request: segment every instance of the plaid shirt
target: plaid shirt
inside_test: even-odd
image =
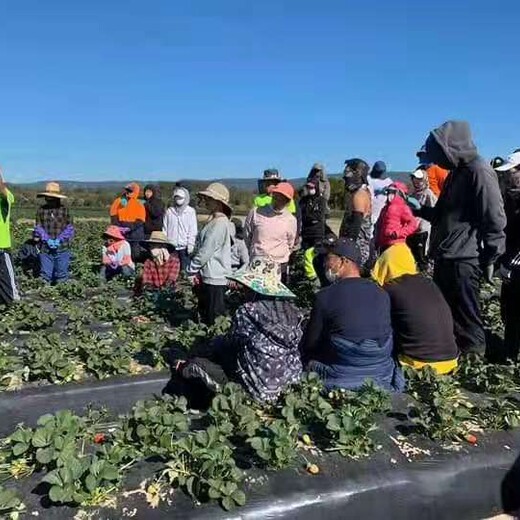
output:
[[[68,208],[64,206],[54,207],[43,205],[38,210],[36,218],[36,223],[37,229],[43,230],[44,234],[41,238],[44,242],[49,238],[53,239],[60,238],[61,242],[60,249],[65,249],[69,247],[69,243],[74,233],[72,225],[72,217],[70,216]]]
[[[146,260],[144,264],[142,279],[142,287],[162,288],[169,286],[174,286],[179,276],[180,270],[180,263],[178,255],[173,252],[164,264],[159,265],[151,259]]]

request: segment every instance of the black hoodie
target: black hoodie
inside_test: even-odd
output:
[[[425,145],[425,151],[427,160],[451,171],[436,206],[422,215],[432,221],[430,253],[436,259],[472,260],[479,259],[484,266],[493,263],[505,250],[505,231],[506,221],[503,203],[496,174],[487,162],[480,156],[472,139],[468,123],[461,121],[449,121],[430,133]]]
[[[150,190],[153,192],[152,197],[146,201],[145,206],[146,212],[145,233],[148,238],[153,231],[163,231],[163,219],[165,211],[165,206],[160,196],[160,189],[158,185],[146,185],[143,191]]]

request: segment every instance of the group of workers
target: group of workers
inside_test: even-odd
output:
[[[401,365],[419,368],[428,365],[441,374],[453,371],[461,354],[486,352],[486,339],[479,306],[479,284],[482,276],[491,283],[497,267],[503,276],[502,303],[506,332],[503,352],[494,352],[496,360],[517,359],[520,342],[520,327],[515,313],[520,306],[520,242],[517,224],[520,220],[520,152],[513,153],[506,162],[497,158],[492,165],[479,156],[467,122],[449,121],[431,132],[417,155],[420,165],[411,173],[409,184],[387,178],[385,164],[378,160],[371,169],[366,161],[356,158],[344,161],[345,211],[338,236],[328,227],[330,184],[323,165],[314,164],[300,193],[274,169],[267,169],[259,183],[259,194],[244,222],[232,217],[229,191],[222,183],[213,183],[198,193],[199,205],[210,216],[200,232],[187,188],[176,186],[169,205],[163,203],[157,186],[145,186],[143,201],[137,184],[131,183],[110,207],[111,225],[105,230],[101,274],[105,281],[117,276],[136,277],[136,263],[143,263],[137,289],[174,287],[181,272],[185,273],[197,293],[199,316],[207,325],[226,312],[226,294],[229,289],[242,291],[244,303],[233,316],[231,333],[174,365],[176,376],[184,382],[202,381],[213,389],[229,378],[239,380],[258,400],[273,401],[286,384],[296,380],[304,369],[319,373],[328,388],[359,388],[367,378],[390,391],[401,391],[405,385]],[[57,183],[49,183],[41,196],[46,200],[38,211],[35,230],[42,278],[49,282],[67,280],[74,226]],[[297,250],[304,250],[308,276],[320,286],[309,318],[296,306],[290,286],[292,260]],[[18,298],[6,240],[0,265],[2,299],[6,302]],[[1,180],[0,191],[4,231],[8,225],[12,196]]]

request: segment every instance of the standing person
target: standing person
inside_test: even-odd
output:
[[[407,203],[408,187],[403,183],[396,180],[387,190],[387,202],[380,215],[375,228],[375,244],[380,253],[393,244],[406,241],[406,239],[416,231],[418,227],[418,220],[413,214]]]
[[[67,207],[61,204],[67,197],[61,193],[60,186],[57,182],[48,182],[45,192],[40,193],[36,196],[44,199],[44,204],[38,209],[36,217],[36,230],[42,242],[40,258],[41,278],[48,283],[61,283],[67,281],[69,277],[69,270],[71,258],[70,243],[74,236],[74,230],[72,218]]]
[[[190,201],[190,195],[187,189],[179,186],[174,189],[172,200],[173,203],[166,211],[163,222],[163,230],[169,240],[174,246],[179,256],[182,272],[186,270],[190,261],[190,256],[193,252],[195,246],[198,230],[197,217],[195,209],[189,205]]]
[[[364,160],[356,158],[345,160],[344,178],[347,202],[345,212],[340,229],[340,236],[354,240],[361,252],[362,275],[368,275],[373,261],[372,220],[372,199],[368,184],[368,178],[369,166]]]
[[[229,192],[226,186],[220,183],[211,183],[206,189],[198,193],[210,216],[206,224],[199,234],[194,254],[191,260],[187,273],[198,290],[198,304],[201,321],[208,325],[212,325],[217,317],[226,314],[225,297],[228,282],[227,278],[231,273],[231,233],[229,220],[232,210],[229,204]]]
[[[430,244],[430,253],[435,262],[434,279],[450,306],[453,316],[457,343],[461,353],[484,353],[486,344],[479,302],[479,281],[482,271],[487,281],[492,281],[495,262],[505,250],[505,233],[506,221],[503,203],[496,174],[487,162],[480,156],[472,138],[469,123],[462,121],[449,121],[431,132],[425,143],[424,152],[426,159],[450,171],[438,202],[434,208],[422,208],[417,211],[418,216],[428,219],[432,224]]]
[[[131,249],[129,244],[126,240],[119,227],[112,225],[106,229],[103,235],[104,243],[102,250],[102,266],[100,272],[100,277],[102,282],[109,281],[118,276],[126,278],[132,278],[135,274],[135,265],[131,256]]]
[[[328,204],[330,199],[331,191],[330,182],[327,175],[326,171],[324,167],[321,163],[315,163],[312,167],[307,177],[307,183],[311,183],[317,186],[318,193],[325,201],[325,206],[328,212]]]
[[[163,221],[165,210],[165,206],[160,194],[160,187],[157,185],[145,185],[144,192],[145,201],[144,205],[145,209],[145,237],[148,239],[153,231],[162,231],[163,227]]]
[[[252,209],[245,220],[245,233],[246,243],[249,248],[250,256],[253,260],[258,257],[268,257],[280,266],[282,275],[282,283],[286,283],[288,276],[288,264],[290,256],[295,247],[297,236],[297,221],[288,208],[294,196],[294,189],[290,183],[284,182],[271,188],[272,203],[268,206]]]
[[[180,271],[180,263],[179,258],[172,245],[162,231],[153,231],[150,238],[143,242],[147,250],[147,258],[144,263],[142,277],[137,283],[137,290],[138,294],[142,290],[149,290],[174,289],[178,279]]]
[[[0,167],[0,304],[8,305],[15,301],[20,299],[16,283],[11,256],[11,246],[12,248],[10,221],[11,215],[11,208],[15,201],[14,195],[7,187]]]
[[[509,359],[516,362],[520,349],[520,221],[520,152],[515,152],[497,169],[503,181],[503,195],[507,225],[505,230],[506,236],[505,252],[500,261],[501,266],[500,271],[502,275],[501,304],[502,317],[505,326],[504,343],[504,350],[496,356],[498,361]]]
[[[327,257],[327,276],[333,284],[318,292],[300,348],[303,360],[307,363],[307,370],[318,374],[323,380],[327,390],[338,388],[353,390],[359,389],[369,379],[379,386],[390,391],[402,391],[404,387],[404,379],[401,371],[393,356],[393,339],[391,321],[390,300],[388,294],[370,280],[360,277],[361,257],[358,246],[350,239],[339,239],[329,250]]]
[[[372,223],[375,224],[379,218],[381,212],[386,203],[386,190],[394,181],[386,175],[387,169],[386,164],[382,161],[376,161],[373,166],[368,179],[368,184],[372,197]]]
[[[231,260],[232,272],[235,273],[244,271],[248,266],[250,262],[249,252],[245,240],[245,230],[242,221],[238,218],[233,218],[231,221]]]
[[[130,183],[125,187],[121,196],[115,199],[111,206],[110,211],[111,223],[124,229],[125,236],[132,248],[132,257],[134,262],[142,259],[143,252],[139,242],[145,239],[145,230],[146,212],[144,204],[139,200],[140,188],[139,184],[135,183]]]
[[[428,260],[427,255],[430,231],[431,231],[431,224],[426,220],[422,218],[418,218],[418,227],[417,231],[408,237],[407,242],[414,256],[418,266],[421,271],[426,271],[428,268]],[[411,180],[413,189],[411,194],[420,205],[424,207],[433,208],[437,202],[437,198],[429,187],[427,173],[423,170],[419,168],[411,174]]]
[[[259,194],[254,199],[253,204],[254,208],[259,208],[271,205],[273,200],[271,194],[271,189],[280,183],[285,182],[282,178],[278,170],[274,168],[270,168],[263,172],[263,178],[258,181],[258,188]],[[291,214],[295,215],[298,212],[294,200],[291,200],[288,208]]]
[[[298,209],[301,221],[301,226],[302,248],[306,250],[313,247],[323,240],[325,232],[327,205],[326,199],[320,194],[318,186],[318,180],[308,181],[303,191],[299,202]]]

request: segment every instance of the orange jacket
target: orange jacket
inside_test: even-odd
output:
[[[111,219],[116,220],[121,223],[134,223],[138,221],[146,222],[146,213],[144,205],[138,200],[140,189],[139,185],[136,183],[131,183],[132,191],[129,195],[126,206],[121,205],[121,197],[118,197],[112,204],[110,210],[110,215]]]
[[[428,176],[429,187],[434,194],[435,194],[437,198],[439,197],[444,185],[446,178],[450,172],[434,164],[426,169]]]

